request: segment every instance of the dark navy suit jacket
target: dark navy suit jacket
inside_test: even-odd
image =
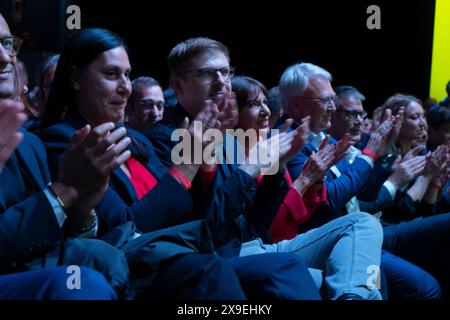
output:
[[[143,144],[150,155],[149,163],[144,164],[158,180],[158,184],[138,202],[134,187],[120,168],[113,171],[110,181],[110,186],[96,208],[96,212],[101,220],[101,229],[103,233],[114,227],[129,221],[134,221],[138,229],[142,232],[148,232],[176,225],[190,220],[192,209],[192,200],[184,187],[169,174],[166,169],[158,160],[149,141],[135,130],[127,129],[128,135],[133,137]],[[87,123],[79,116],[72,116],[66,121],[48,128],[41,132],[41,137],[47,149],[49,163],[54,175],[59,165],[59,160],[76,131]]]
[[[52,208],[43,190],[49,182],[50,177],[47,166],[45,148],[41,141],[33,135],[23,130],[24,138],[10,159],[6,164],[0,176],[0,269],[6,269],[16,262],[25,262],[38,256],[64,237],[59,226]]]

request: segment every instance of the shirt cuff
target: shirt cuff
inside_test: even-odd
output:
[[[397,191],[394,185],[389,181],[385,181],[383,184],[383,186],[387,189],[393,200],[395,199],[396,191]]]
[[[57,221],[60,228],[62,228],[63,225],[67,217],[62,206],[61,206],[59,202],[55,197],[53,193],[49,190],[49,186],[43,190],[43,191],[47,198],[54,212]]]
[[[362,154],[357,157],[364,159],[362,160],[364,160],[369,164],[372,169],[373,169],[374,165],[374,162],[372,158],[366,155]]]

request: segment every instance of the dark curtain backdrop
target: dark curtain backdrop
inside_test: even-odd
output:
[[[421,98],[428,97],[432,45],[434,10],[434,1],[376,1],[270,0],[242,0],[214,1],[210,0],[156,1],[131,0],[118,2],[94,0],[75,0],[71,2],[80,6],[82,27],[95,26],[109,28],[123,37],[128,43],[133,71],[132,76],[150,75],[160,80],[165,87],[168,83],[168,72],[166,58],[170,50],[176,43],[189,37],[206,36],[219,40],[230,48],[232,65],[236,67],[237,73],[253,76],[270,87],[276,85],[281,74],[286,67],[298,61],[312,62],[329,70],[334,75],[334,85],[350,84],[359,88],[367,97],[366,107],[371,110],[384,101],[386,97],[397,92],[411,93]],[[366,26],[367,15],[366,10],[371,3],[381,7],[381,30],[368,30]],[[30,0],[36,5],[57,5],[53,0],[39,1]],[[46,50],[55,50],[42,41],[36,44]],[[32,29],[46,27],[41,24],[26,27]],[[53,30],[59,36],[54,39],[61,39],[60,33]],[[59,22],[62,29],[66,24]]]

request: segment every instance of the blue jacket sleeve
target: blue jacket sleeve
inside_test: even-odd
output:
[[[393,205],[393,200],[388,190],[384,187],[385,186],[381,187],[380,191],[377,197],[374,201],[367,201],[359,200],[359,203],[361,211],[366,212],[373,214],[386,210],[388,208]]]
[[[43,192],[38,192],[28,197],[23,201],[15,205],[8,208],[0,214],[0,269],[5,267],[16,261],[25,261],[30,260],[43,252],[47,248],[63,238],[62,232],[59,226],[52,208],[47,198]]]
[[[329,170],[326,177],[327,198],[329,203],[329,211],[336,217],[346,214],[345,204],[353,197],[357,195],[360,190],[365,186],[369,178],[372,169],[366,161],[358,157],[352,164],[347,166],[345,171],[341,172],[341,177],[335,177]],[[293,180],[299,176],[302,170],[304,164],[314,149],[309,143],[292,160],[288,162],[288,170]]]
[[[54,211],[46,196],[42,190],[49,181],[49,175],[44,144],[37,137],[24,131],[24,138],[15,152],[16,159],[21,158],[23,169],[28,171],[29,179],[33,184],[32,193],[23,194],[19,191],[11,188],[12,183],[11,179],[21,179],[23,178],[8,175],[3,171],[0,175],[0,269],[18,261],[27,261],[41,254],[50,246],[52,246],[64,237],[56,219]],[[8,161],[18,161],[12,159]]]
[[[371,166],[364,160],[358,157],[352,164],[347,167],[347,170],[342,173],[340,177],[332,178],[331,172],[328,172],[326,180],[327,196],[330,206],[331,212],[341,212],[345,211],[345,204],[360,191],[367,183],[371,170]]]

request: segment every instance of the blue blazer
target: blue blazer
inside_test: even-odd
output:
[[[149,162],[144,164],[158,180],[158,184],[138,202],[134,188],[129,180],[119,167],[111,174],[110,185],[97,207],[96,211],[101,221],[100,227],[101,233],[105,233],[113,227],[123,224],[129,221],[133,221],[141,232],[148,232],[176,225],[190,220],[190,214],[192,210],[192,200],[184,188],[170,174],[166,173],[166,169],[158,160],[149,141],[134,130],[128,129],[128,134],[142,143],[151,156]],[[42,131],[40,135],[45,144],[48,154],[48,161],[54,175],[57,171],[59,164],[59,160],[76,131],[86,124],[85,120],[78,116],[71,116],[64,122],[50,127]]]
[[[344,157],[336,166],[341,173],[341,177],[336,177],[331,170],[328,171],[325,180],[327,191],[327,199],[330,205],[322,204],[317,208],[315,213],[309,221],[301,227],[300,231],[305,231],[322,225],[334,219],[347,214],[345,205],[353,196],[364,195],[364,199],[372,201],[375,200],[383,183],[387,177],[387,171],[375,162],[374,170],[364,159],[358,158],[350,165]],[[287,166],[292,179],[296,179],[300,174],[304,164],[313,151],[319,151],[311,144],[306,144],[302,150],[292,159],[288,162]],[[335,144],[337,141],[330,136],[329,144]],[[294,130],[297,125],[295,123],[289,131]],[[281,124],[284,120],[280,120],[277,124]]]
[[[218,253],[225,257],[237,256],[240,251],[241,243],[259,237],[267,241],[271,241],[267,231],[271,224],[289,188],[284,178],[284,172],[273,176],[267,176],[255,191],[253,178],[243,171],[235,164],[227,164],[217,164],[217,170],[214,180],[207,191],[202,177],[199,173],[194,179],[190,193],[194,202],[194,212],[202,217],[206,216]],[[177,129],[185,117],[190,117],[181,105],[169,108],[162,121],[155,124],[144,133],[151,140],[160,159],[169,166],[173,165],[170,156],[172,148],[176,143],[170,139],[173,130]]]
[[[368,201],[358,200],[361,211],[373,214],[386,210],[391,207],[394,203],[394,199],[392,199],[391,195],[386,187],[382,186],[378,194],[377,198],[373,201]]]
[[[47,166],[45,148],[41,141],[35,136],[21,129],[25,137],[10,159],[6,164],[0,176],[0,269],[8,269],[13,263],[31,260],[55,245],[55,243],[63,239],[63,235],[48,199],[42,191],[50,181],[50,177]]]

